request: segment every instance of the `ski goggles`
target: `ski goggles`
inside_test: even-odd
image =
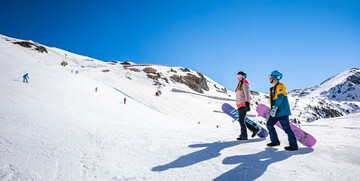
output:
[[[238,74],[237,77],[239,79],[244,78],[244,76],[240,74]]]
[[[270,74],[269,79],[275,79],[273,80],[278,81],[282,78],[279,76],[271,75]]]

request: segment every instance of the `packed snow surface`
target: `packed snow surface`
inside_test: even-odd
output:
[[[52,59],[61,60],[58,55],[61,50],[50,48],[46,58],[39,52],[25,49],[2,38],[0,44],[0,180],[256,180],[358,180],[360,176],[359,170],[360,166],[360,113],[354,113],[343,117],[319,120],[315,122],[302,124],[302,128],[315,137],[318,143],[312,148],[303,147],[299,142],[299,151],[289,153],[282,148],[288,144],[286,134],[278,128],[281,146],[277,148],[265,148],[270,138],[262,139],[257,137],[245,142],[234,141],[239,134],[239,124],[225,114],[213,112],[220,109],[223,101],[197,95],[176,93],[169,91],[174,87],[188,89],[184,86],[178,85],[168,86],[162,90],[163,94],[158,97],[154,96],[154,86],[141,77],[124,78],[125,71],[110,71],[105,77],[101,71],[108,64],[95,60],[91,63],[86,63],[90,68],[81,69],[81,65],[76,65],[77,58],[67,68],[56,66]],[[29,73],[29,83],[22,83],[22,74]],[[78,69],[82,71],[78,74],[70,72]],[[122,101],[127,96],[127,103]],[[248,114],[255,114],[254,109]],[[209,93],[216,94],[216,90]],[[74,56],[82,59],[80,55]]]

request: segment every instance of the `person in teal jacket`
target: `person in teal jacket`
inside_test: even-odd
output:
[[[291,114],[289,103],[287,96],[286,88],[285,84],[279,82],[282,77],[282,75],[279,71],[275,70],[271,74],[269,78],[271,83],[274,85],[270,88],[270,92],[269,94],[271,111],[269,119],[267,122],[267,129],[268,127],[271,142],[266,145],[270,147],[279,146],[280,144],[274,125],[279,121],[283,129],[288,136],[289,144],[290,146],[285,147],[285,150],[290,151],[294,151],[298,150],[298,147],[296,137],[293,131],[290,126],[289,117]]]
[[[23,81],[24,83],[28,83],[28,79],[29,79],[28,73],[27,73],[23,75]]]

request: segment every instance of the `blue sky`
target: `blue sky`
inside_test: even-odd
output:
[[[284,74],[283,81],[290,90],[314,86],[330,77],[347,69],[355,67],[360,68],[360,1],[353,0],[325,1],[306,0],[296,1],[217,0],[143,1],[136,0],[122,1],[84,1],[68,0],[34,1],[0,0],[0,34],[16,38],[33,40],[48,46],[54,46],[75,53],[88,56],[105,61],[115,60],[122,61],[132,61],[136,63],[153,63],[187,67],[203,73],[231,90],[235,89],[237,83],[236,76],[237,71],[247,71],[251,89],[256,91],[267,92],[270,86],[267,75],[276,68]]]

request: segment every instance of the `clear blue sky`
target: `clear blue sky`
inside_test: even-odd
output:
[[[283,82],[287,85],[288,90],[315,86],[328,78],[349,68],[360,67],[360,0],[323,1],[309,0],[260,1],[252,0],[243,1],[239,0],[176,0],[152,1],[148,0],[140,1],[136,0],[120,1],[88,1],[66,0],[36,1],[0,0],[0,34],[16,38],[33,40],[48,46],[52,46],[105,61],[115,60],[124,61],[132,61],[136,63],[155,63],[186,67],[203,73],[231,90],[235,89],[237,83],[236,74],[240,70],[247,71],[251,89],[256,91],[267,92],[269,87],[268,76],[271,71],[277,69],[284,74]]]

